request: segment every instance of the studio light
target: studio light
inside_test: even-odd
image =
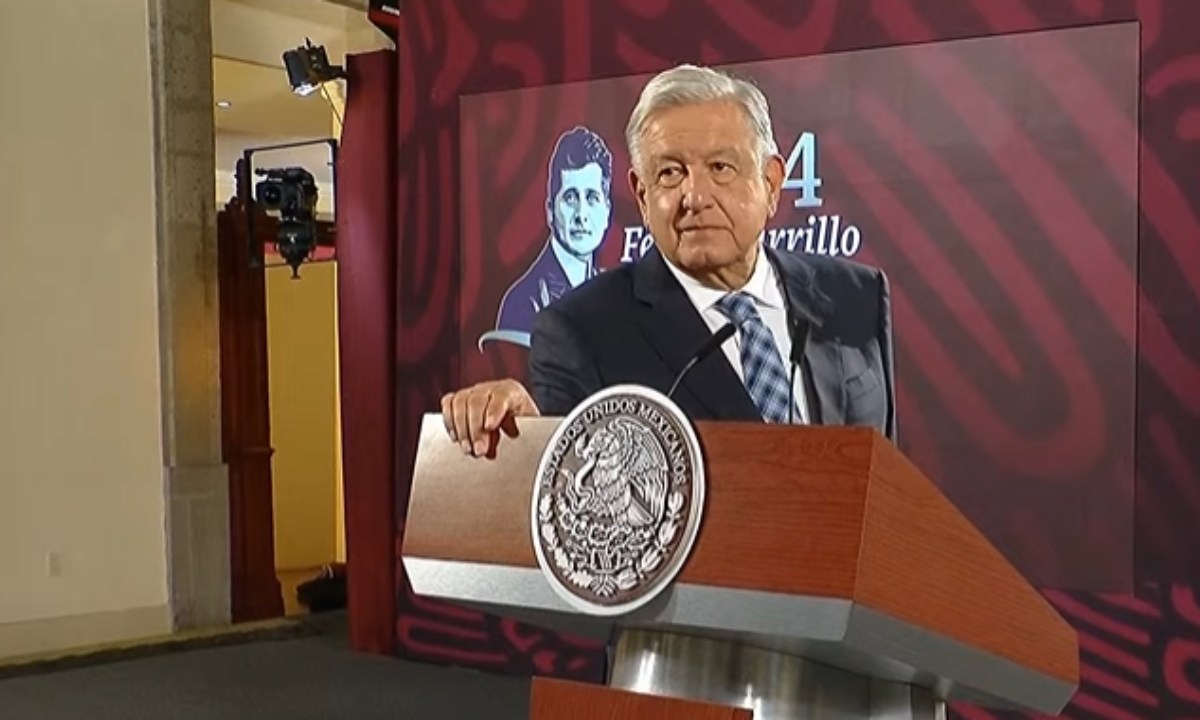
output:
[[[282,56],[293,92],[301,96],[307,96],[317,91],[323,83],[346,76],[344,69],[340,66],[330,64],[324,46],[313,46],[310,40],[306,39],[306,45],[284,52]]]

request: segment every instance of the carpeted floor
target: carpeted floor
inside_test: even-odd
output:
[[[369,719],[412,720],[455,718],[514,720],[527,718],[529,682],[525,679],[495,676],[462,669],[438,667],[352,653],[346,647],[344,624],[334,619],[310,636],[190,650],[0,679],[0,720],[194,720],[241,719],[288,720]]]

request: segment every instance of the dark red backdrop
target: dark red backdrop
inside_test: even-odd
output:
[[[1135,561],[1136,594],[1103,595],[1047,589],[1047,595],[1081,632],[1083,684],[1068,717],[1155,718],[1200,717],[1200,532],[1200,331],[1200,190],[1200,3],[1184,0],[972,0],[961,2],[894,0],[705,0],[485,0],[463,3],[411,0],[398,23],[398,52],[353,58],[339,190],[344,445],[352,630],[357,647],[508,672],[535,672],[595,678],[600,667],[597,650],[509,622],[418,600],[407,591],[395,552],[418,418],[459,382],[459,166],[459,98],[463,95],[551,83],[652,72],[684,60],[720,64],[1114,21],[1140,20],[1141,99],[1138,179],[1115,176],[1113,196],[1139,200],[1137,334],[1120,338],[1137,349]],[[1105,132],[1122,118],[1072,115],[1072,108],[1092,107],[1107,88],[1104,75],[1069,50],[1059,56],[1028,59],[1033,90],[1051,96],[1076,126],[1083,151],[1103,159]],[[1046,221],[1076,227],[1095,219],[1054,201]],[[991,717],[973,708],[959,708],[963,717]],[[949,102],[971,102],[957,85]],[[987,77],[972,81],[986,101]],[[1101,382],[1127,382],[1100,369]],[[1065,416],[1047,434],[1064,430]],[[1104,287],[1092,299],[1104,306]],[[1065,67],[1075,82],[1061,83]]]

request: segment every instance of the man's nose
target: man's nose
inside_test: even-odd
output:
[[[701,210],[709,206],[712,202],[712,185],[704,173],[698,172],[690,172],[683,180],[681,186],[682,194],[682,201],[684,209],[693,212]]]

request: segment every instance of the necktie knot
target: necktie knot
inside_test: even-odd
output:
[[[740,328],[749,322],[761,320],[752,297],[743,292],[735,292],[726,295],[717,303],[718,309],[736,325]]]

